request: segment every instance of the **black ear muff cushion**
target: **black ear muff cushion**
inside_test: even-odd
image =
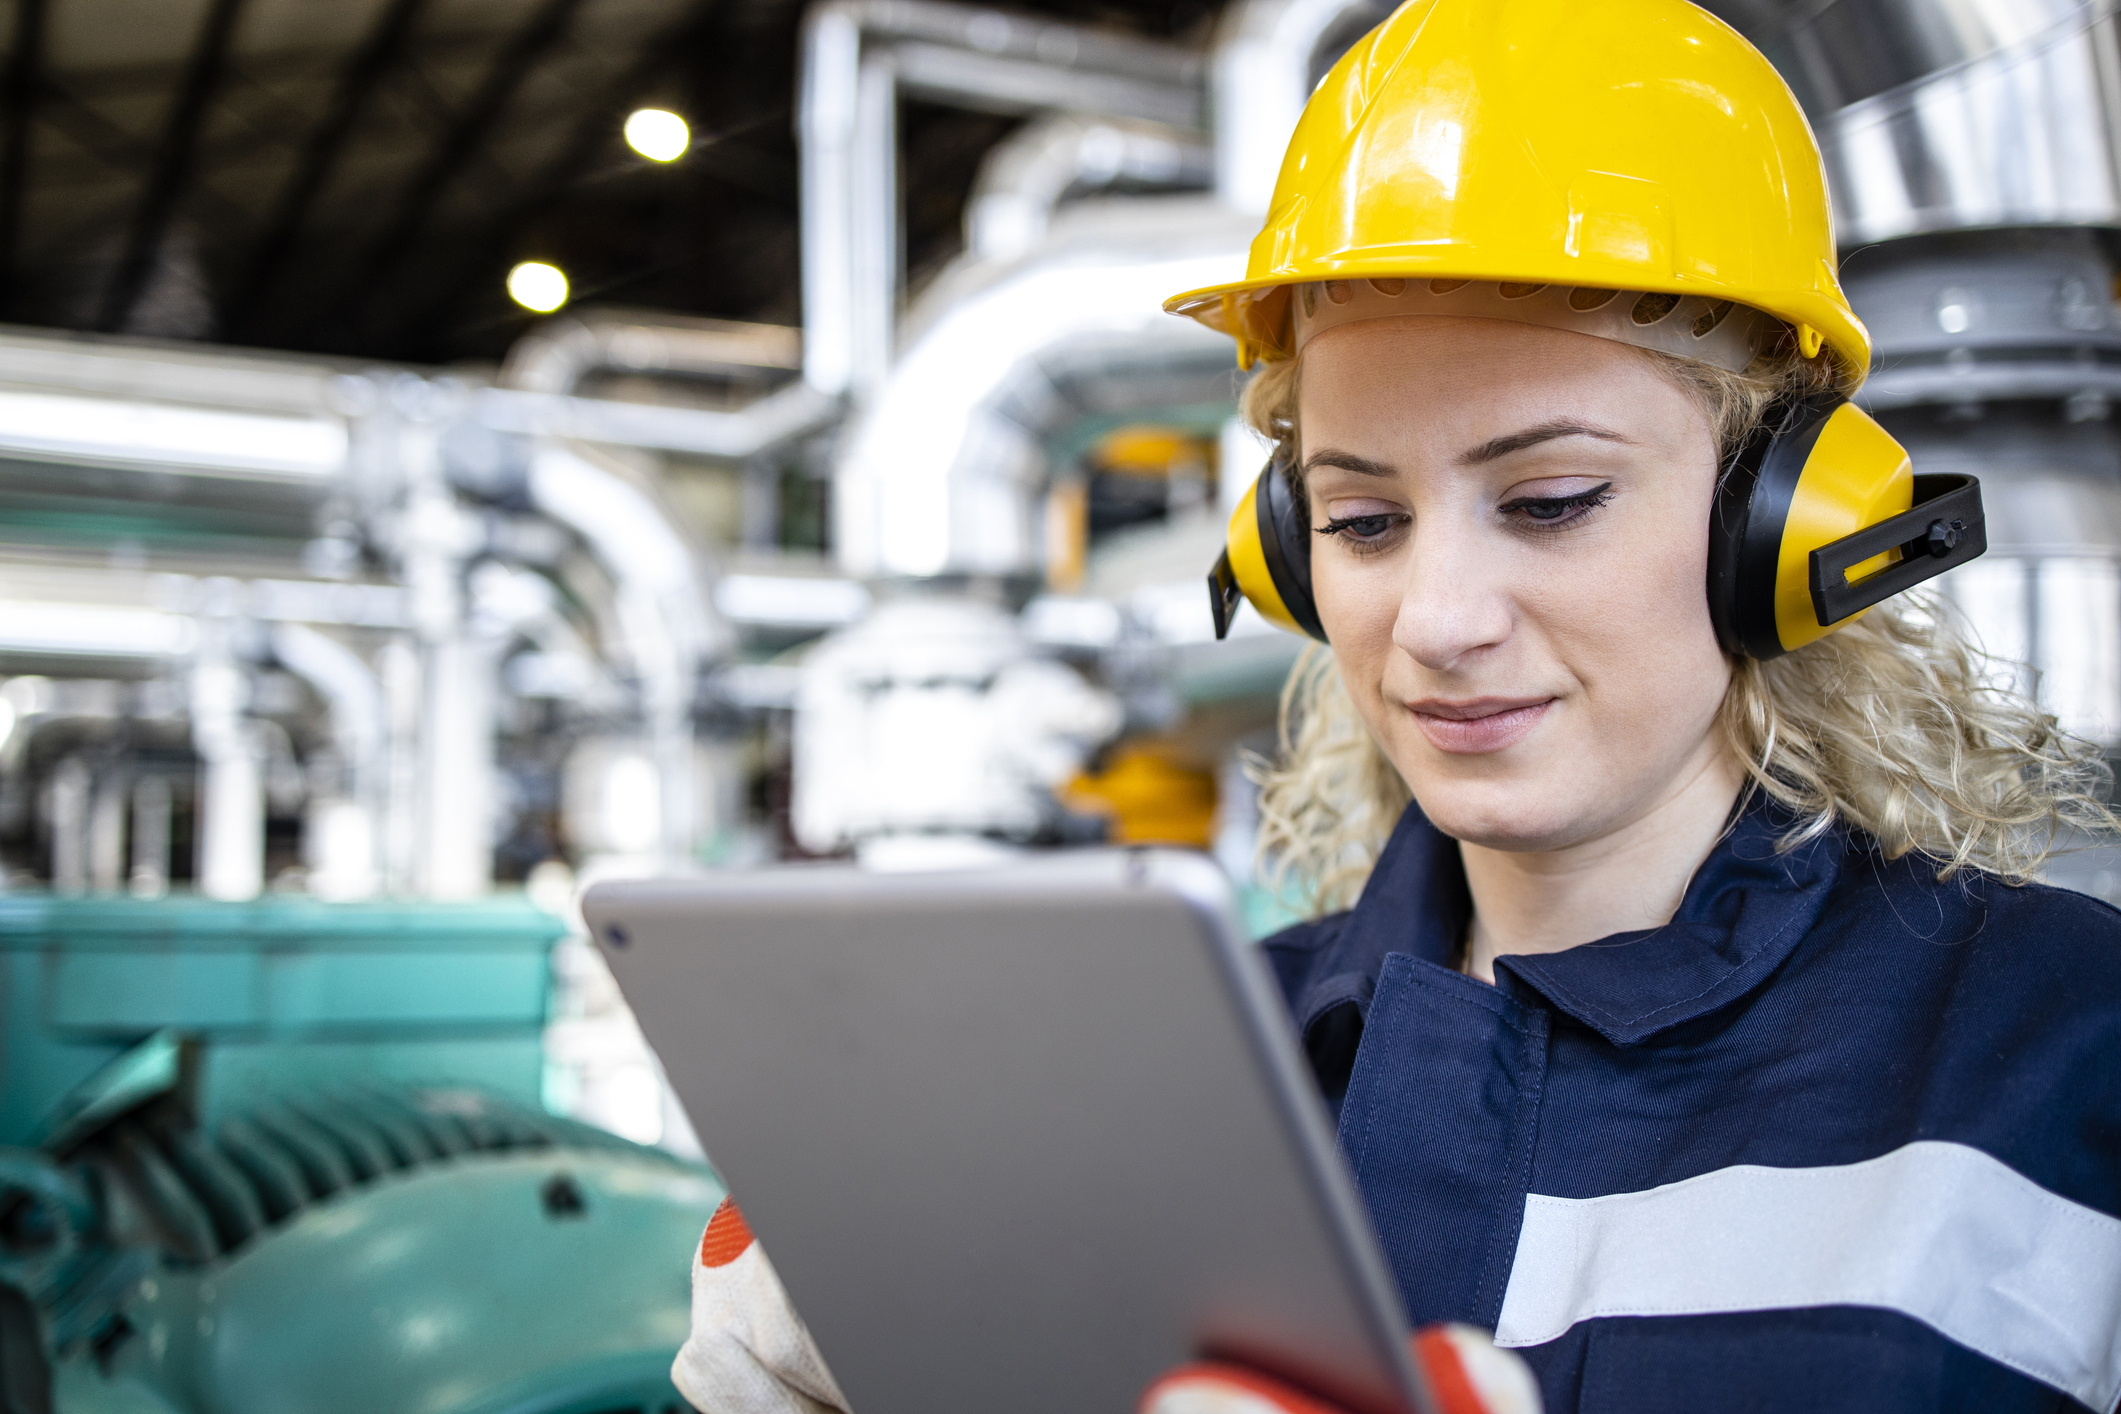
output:
[[[1723,650],[1766,661],[1785,653],[1776,624],[1777,580],[1782,540],[1792,501],[1808,460],[1828,419],[1844,400],[1837,397],[1819,397],[1788,405],[1770,415],[1724,469],[1712,504],[1707,588],[1712,622]]]
[[[1263,558],[1289,616],[1305,634],[1321,642],[1327,641],[1313,598],[1311,580],[1311,527],[1307,503],[1295,492],[1286,468],[1272,461],[1263,472],[1254,498]]]

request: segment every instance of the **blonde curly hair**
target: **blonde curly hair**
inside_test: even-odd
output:
[[[2107,833],[2121,826],[2103,802],[2111,775],[2096,745],[2071,735],[2012,686],[2014,674],[1974,646],[1948,598],[1918,591],[1877,606],[1856,623],[1771,662],[1737,657],[1720,716],[1721,729],[1749,784],[1796,816],[1781,845],[1790,849],[1842,822],[1870,834],[1888,859],[1916,853],[1936,862],[1940,880],[1970,867],[2014,884],[2028,882],[2072,830]],[[1408,787],[1368,731],[1342,683],[1329,649],[1313,645],[1283,687],[1278,759],[1252,763],[1261,790],[1259,848],[1269,878],[1319,913],[1352,905],[1394,824],[1411,798]],[[1838,376],[1829,359],[1806,359],[1784,346],[1741,374],[1657,352],[1637,350],[1699,402],[1725,461],[1773,409],[1793,397],[1832,389]],[[1251,427],[1276,444],[1277,464],[1297,468],[1299,360],[1266,365],[1245,388],[1242,411]]]

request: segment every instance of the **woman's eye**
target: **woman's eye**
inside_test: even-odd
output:
[[[1505,515],[1521,515],[1522,520],[1544,527],[1548,527],[1571,523],[1610,501],[1611,482],[1607,482],[1583,492],[1563,497],[1520,497],[1504,503],[1499,509]]]
[[[1402,513],[1377,513],[1344,517],[1330,518],[1325,526],[1315,528],[1318,535],[1337,536],[1356,544],[1374,543],[1383,539],[1399,524],[1408,518]]]

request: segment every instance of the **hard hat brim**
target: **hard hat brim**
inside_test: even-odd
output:
[[[1479,270],[1457,262],[1446,266],[1402,260],[1347,262],[1300,278],[1246,279],[1188,291],[1165,300],[1162,307],[1166,312],[1188,318],[1239,341],[1239,363],[1248,368],[1254,361],[1279,361],[1291,357],[1287,292],[1312,280],[1381,278],[1540,281],[1555,279],[1550,273],[1518,270]],[[1850,390],[1868,374],[1871,339],[1861,322],[1839,304],[1813,291],[1764,291],[1723,288],[1699,280],[1663,282],[1631,281],[1626,289],[1732,300],[1767,313],[1804,332],[1808,330],[1833,353],[1848,377]],[[1600,281],[1569,281],[1600,286]]]

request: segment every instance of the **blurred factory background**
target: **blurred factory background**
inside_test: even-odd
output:
[[[0,919],[0,1235],[0,1411],[397,1410],[570,1414],[679,1408],[662,1373],[684,1329],[685,1252],[721,1193],[597,960],[570,931],[571,899],[588,878],[832,854],[902,868],[1110,838],[1212,849],[1265,929],[1285,907],[1254,881],[1246,750],[1264,750],[1296,643],[1248,617],[1216,644],[1201,582],[1261,448],[1232,418],[1239,384],[1226,342],[1157,310],[1162,296],[1237,274],[1304,96],[1384,8],[1365,0],[1060,0],[1009,12],[919,0],[15,0],[0,28]],[[2121,319],[2121,52],[2111,0],[1720,0],[1713,7],[1782,66],[1827,150],[1850,295],[1879,342],[1865,401],[1928,469],[1983,477],[1992,551],[1945,582],[1990,646],[2074,730],[2121,750]],[[2059,881],[2121,898],[2121,862],[2090,851],[2061,864]]]

